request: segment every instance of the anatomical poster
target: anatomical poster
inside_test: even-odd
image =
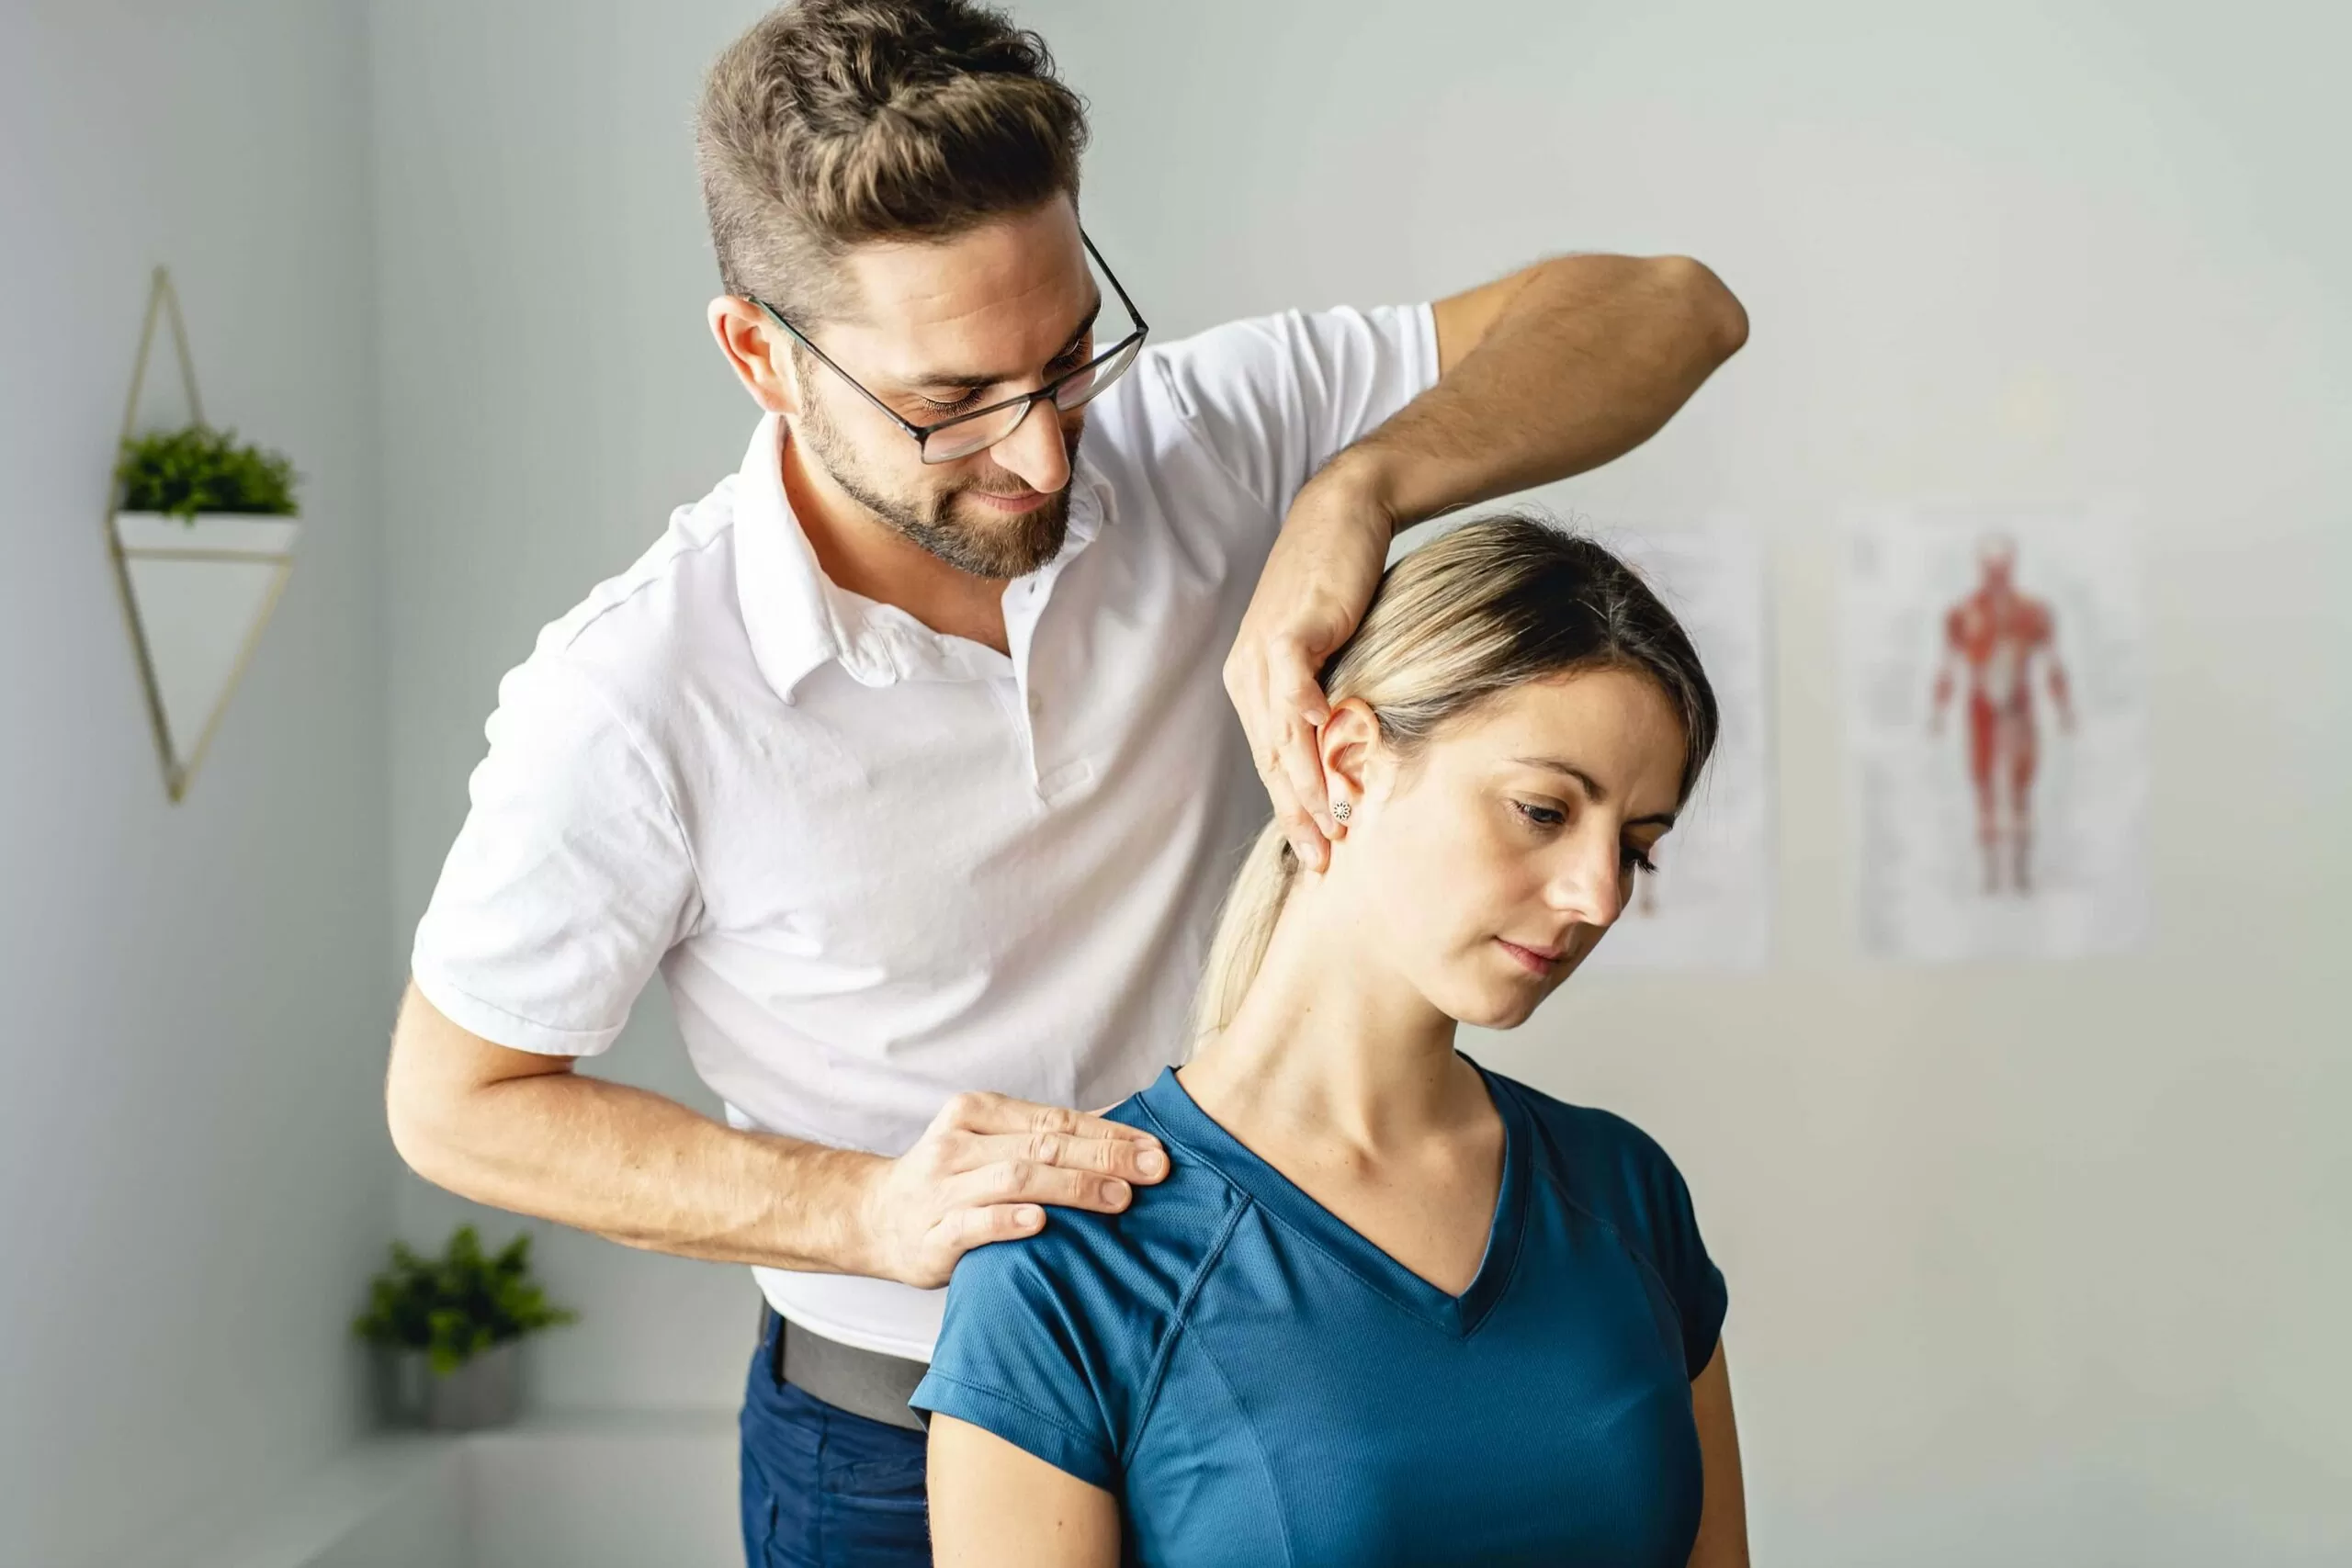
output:
[[[2148,923],[2146,672],[2136,557],[2129,530],[2112,516],[2086,512],[1914,509],[1856,517],[1846,536],[1844,631],[1846,724],[1862,943],[1877,956],[1937,962],[2004,957],[2068,958],[2126,949],[2142,940]]]
[[[1658,871],[1637,877],[1631,901],[1586,968],[1757,971],[1765,965],[1771,946],[1773,806],[1766,696],[1771,673],[1763,546],[1753,525],[1727,519],[1692,529],[1594,530],[1596,536],[1637,567],[1680,621],[1700,652],[1721,710],[1721,733],[1710,765],[1680,818],[1654,856]]]

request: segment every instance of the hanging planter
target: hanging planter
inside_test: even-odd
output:
[[[200,764],[287,581],[300,529],[294,493],[297,476],[285,457],[238,442],[232,431],[214,429],[204,421],[175,293],[164,271],[156,269],[114,478],[107,536],[170,800],[179,802]],[[190,421],[181,428],[132,434],[155,323],[168,311]]]

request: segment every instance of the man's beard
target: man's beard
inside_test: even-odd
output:
[[[1060,553],[1068,531],[1069,485],[1030,510],[985,522],[960,521],[954,513],[954,502],[967,491],[979,492],[979,485],[969,481],[929,495],[920,502],[888,495],[856,468],[834,427],[812,400],[800,418],[796,434],[807,452],[844,492],[902,536],[956,569],[984,579],[1008,581],[1023,577],[1050,562]],[[1075,456],[1083,423],[1065,435],[1069,451]]]

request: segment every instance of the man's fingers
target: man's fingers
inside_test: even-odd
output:
[[[1259,770],[1277,818],[1302,864],[1316,871],[1324,867],[1329,842],[1338,835],[1329,813],[1329,791],[1317,742],[1318,727],[1329,719],[1329,706],[1317,678],[1317,667],[1301,644],[1284,640],[1275,647],[1263,671],[1265,708],[1258,717],[1265,738],[1257,741]]]
[[[999,1134],[1019,1133],[1057,1134],[1085,1139],[1125,1139],[1157,1145],[1158,1140],[1143,1129],[1077,1111],[990,1093],[968,1093],[956,1097],[948,1107],[948,1121],[962,1131],[985,1134]]]
[[[1302,866],[1313,871],[1323,870],[1329,836],[1317,811],[1329,811],[1319,761],[1309,732],[1306,739],[1287,742],[1261,766],[1261,776],[1272,805],[1273,812]]]
[[[1133,1197],[1131,1184],[1119,1178],[1022,1159],[994,1163],[950,1179],[941,1190],[952,1207],[975,1207],[1001,1204],[1035,1203],[1113,1213],[1123,1211]]]
[[[1035,1234],[1045,1224],[1044,1211],[1038,1205],[1023,1203],[975,1206],[949,1212],[933,1228],[929,1240],[946,1252],[949,1265],[963,1253],[981,1245]]]
[[[1297,764],[1292,753],[1295,742],[1279,740],[1261,750],[1255,757],[1256,767],[1270,801],[1272,812],[1302,863],[1312,869],[1321,870],[1325,837],[1297,787]]]
[[[1329,817],[1329,783],[1324,773],[1315,731],[1303,725],[1283,749],[1282,757],[1288,786],[1299,807],[1307,813],[1322,840],[1334,840],[1338,835]]]
[[[1300,643],[1284,644],[1269,668],[1268,676],[1277,711],[1295,716],[1305,725],[1318,728],[1329,718],[1329,704],[1317,678],[1321,660]]]
[[[968,1168],[1024,1160],[1091,1174],[1114,1176],[1129,1181],[1156,1182],[1167,1175],[1168,1159],[1160,1145],[1136,1138],[1091,1138],[1057,1132],[992,1134],[973,1140],[969,1146]]]

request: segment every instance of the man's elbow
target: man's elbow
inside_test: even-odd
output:
[[[395,1151],[411,1170],[428,1182],[454,1190],[459,1190],[458,1142],[451,1134],[453,1118],[447,1092],[403,1067],[397,1049],[386,1082],[385,1100],[386,1124]]]
[[[413,1172],[425,1180],[464,1197],[482,1200],[477,1177],[481,1161],[474,1155],[482,1123],[477,1111],[482,1086],[449,1062],[432,1037],[417,1037],[414,1013],[407,1013],[395,1032],[386,1078],[384,1100],[387,1128],[396,1153]]]
[[[1714,364],[1722,364],[1745,345],[1748,332],[1747,314],[1738,299],[1709,266],[1690,256],[1674,255],[1656,259],[1660,281],[1679,303],[1686,320],[1692,322]]]

